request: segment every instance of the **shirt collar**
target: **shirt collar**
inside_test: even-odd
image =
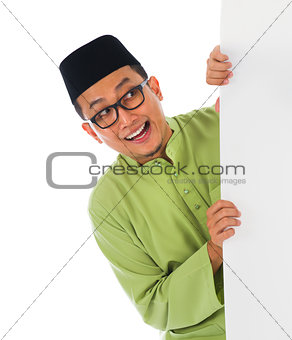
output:
[[[173,163],[175,163],[177,153],[182,137],[181,129],[178,124],[175,118],[176,117],[169,117],[165,116],[166,121],[167,123],[173,131],[173,132],[166,146],[166,153],[169,158],[172,159]],[[119,159],[117,160],[124,160],[129,165],[133,165],[138,167],[142,166],[136,160],[126,155],[119,153],[117,158]],[[159,159],[159,160],[163,161],[167,161],[161,158],[157,158],[152,160],[148,162],[144,163],[144,165],[150,165]]]

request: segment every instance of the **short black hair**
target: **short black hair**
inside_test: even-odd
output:
[[[147,73],[146,72],[142,66],[138,64],[134,64],[136,65],[129,65],[131,68],[133,70],[140,75],[143,79],[147,79],[148,77]],[[77,99],[75,99],[75,101],[73,103],[75,109],[79,116],[84,120],[86,120],[86,119],[83,114],[80,106],[77,101]],[[147,84],[149,87],[148,81]]]

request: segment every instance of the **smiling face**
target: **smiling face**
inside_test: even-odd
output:
[[[172,131],[166,121],[160,101],[163,99],[157,79],[152,76],[144,87],[143,91],[145,98],[144,102],[134,110],[127,110],[121,107],[118,107],[119,116],[117,121],[111,126],[103,130],[95,124],[94,125],[98,133],[98,138],[99,142],[103,142],[113,149],[143,164],[155,158],[160,157],[167,158],[165,154],[165,147],[172,133]],[[90,119],[99,111],[110,105],[114,104],[118,100],[127,92],[143,82],[143,78],[128,65],[118,69],[96,83],[80,95],[77,99],[79,105],[85,118]],[[96,136],[88,123],[84,123],[83,128],[94,137]],[[141,132],[131,140],[126,138],[133,137],[137,132]]]

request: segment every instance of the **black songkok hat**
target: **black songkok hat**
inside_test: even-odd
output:
[[[99,37],[92,41],[82,46],[67,56],[61,63],[59,67],[72,103],[75,101],[77,97],[94,84],[109,74],[122,67],[128,65],[140,65],[140,63],[125,47],[117,38],[111,35],[105,35]]]

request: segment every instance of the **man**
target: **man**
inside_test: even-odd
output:
[[[238,226],[240,213],[231,201],[220,200],[220,176],[212,169],[220,164],[219,153],[219,117],[213,106],[172,117],[165,117],[160,103],[163,98],[158,80],[153,76],[149,77],[139,62],[117,38],[105,34],[74,51],[61,62],[60,69],[72,102],[80,116],[87,121],[82,127],[100,143],[104,142],[119,153],[117,159],[99,180],[90,197],[89,212],[93,225],[95,238],[101,250],[108,260],[118,280],[146,323],[160,330],[162,339],[184,339],[225,340],[222,250],[222,241],[234,235],[234,228],[224,229],[231,226]],[[220,84],[229,74],[229,64],[222,62],[229,58],[221,53],[218,45],[208,59],[207,82],[211,84]]]

